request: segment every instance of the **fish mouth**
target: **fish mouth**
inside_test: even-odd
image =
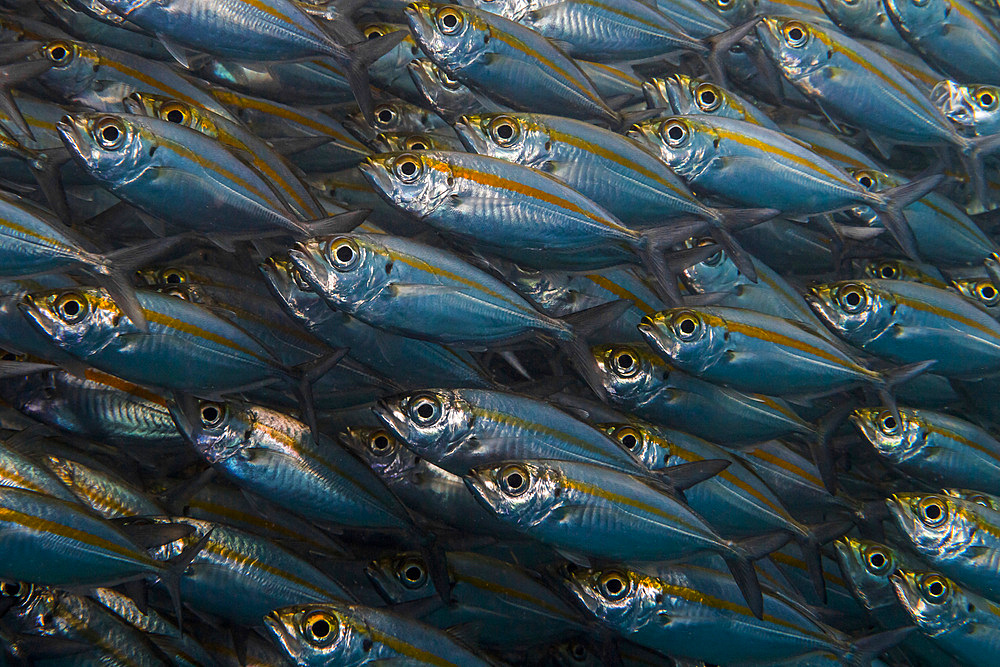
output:
[[[277,610],[267,613],[263,618],[263,622],[265,626],[274,636],[288,654],[293,656],[294,652],[293,637],[287,630],[284,624],[279,617]]]
[[[388,174],[387,170],[374,163],[370,157],[358,164],[357,168],[376,191],[386,194],[391,193],[393,189],[393,182],[391,178]]]
[[[905,502],[900,500],[895,494],[885,501],[890,514],[891,514],[901,529],[908,535],[914,535],[916,527],[916,520],[908,510]]]
[[[406,436],[408,431],[407,422],[401,410],[394,408],[384,399],[379,399],[371,408],[372,412],[391,430],[402,440],[406,442],[408,448],[410,445]]]
[[[305,281],[314,287],[322,282],[316,270],[316,262],[314,261],[313,254],[308,247],[300,243],[296,243],[295,247],[288,250],[288,258],[299,271]]]
[[[436,33],[434,26],[430,20],[422,13],[420,3],[411,3],[403,11],[409,25],[416,41],[421,44],[427,44],[433,38]]]
[[[487,154],[487,145],[485,141],[478,132],[474,129],[473,125],[468,116],[463,116],[452,126],[458,137],[467,150],[480,154]]]
[[[912,609],[918,605],[920,601],[920,595],[916,588],[915,583],[912,576],[901,570],[897,570],[888,577],[895,591],[896,596],[902,606]]]
[[[465,475],[462,478],[466,486],[479,503],[489,511],[493,513],[494,509],[493,504],[489,502],[488,490],[488,486],[485,479],[480,471],[476,469],[472,469]]]
[[[54,318],[50,317],[44,309],[42,309],[30,294],[25,294],[17,304],[17,306],[27,320],[33,324],[49,337],[53,337],[57,336],[59,329],[58,325]]]
[[[85,127],[81,121],[65,114],[56,124],[56,128],[64,142],[73,152],[82,157],[88,153],[89,149],[85,137]]]

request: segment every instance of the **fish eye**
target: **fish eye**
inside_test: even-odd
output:
[[[613,432],[615,438],[630,451],[635,451],[643,439],[642,435],[636,428],[629,426],[625,426],[617,429]]]
[[[46,57],[56,65],[61,67],[67,65],[73,60],[75,53],[73,45],[63,41],[55,41],[48,44],[45,50]]]
[[[785,41],[790,47],[797,48],[804,46],[808,40],[809,33],[806,25],[797,21],[790,21],[784,25],[782,31]]]
[[[950,587],[947,580],[943,577],[937,574],[931,574],[922,578],[920,582],[920,587],[924,598],[928,603],[937,604],[941,602],[947,597]]]
[[[0,596],[11,598],[24,598],[30,595],[34,585],[22,582],[4,580],[0,582]]]
[[[729,8],[734,5],[735,0],[716,0],[716,4],[719,8],[724,10]]]
[[[66,323],[73,324],[82,320],[89,314],[89,304],[86,298],[76,293],[70,292],[62,295],[55,301],[54,308],[59,317]]]
[[[929,527],[935,527],[941,525],[947,518],[947,509],[945,504],[939,497],[931,496],[921,500],[919,504],[919,511],[921,520]]]
[[[876,267],[876,273],[879,278],[886,279],[896,279],[899,272],[897,266],[889,262],[885,262]]]
[[[842,308],[848,313],[852,314],[859,312],[864,308],[866,301],[866,294],[862,286],[851,284],[843,287],[838,290],[837,299]]]
[[[460,32],[463,26],[464,20],[461,13],[450,7],[445,7],[438,11],[436,16],[437,24],[442,33],[448,35],[452,35]]]
[[[627,594],[628,590],[627,578],[624,574],[614,571],[605,574],[600,578],[599,583],[600,593],[606,598],[613,601],[620,600]]]
[[[711,112],[719,108],[722,99],[715,86],[708,83],[702,83],[696,90],[695,96],[698,105],[701,110],[705,112]]]
[[[94,124],[93,135],[98,144],[103,148],[107,150],[115,150],[121,147],[124,143],[126,135],[126,128],[124,123],[119,119],[111,116],[107,116],[100,119]]]
[[[610,356],[612,369],[619,377],[630,377],[636,374],[639,369],[638,359],[634,351],[628,348],[621,348],[612,351]]]
[[[979,281],[975,288],[975,294],[983,303],[989,306],[995,306],[1000,300],[1000,292],[990,281]]]
[[[381,105],[375,109],[374,116],[377,121],[383,125],[389,125],[397,116],[397,112],[391,105]]]
[[[670,147],[682,147],[687,141],[689,134],[687,126],[683,121],[676,119],[672,119],[663,123],[660,132],[662,138]]]
[[[882,574],[888,572],[891,568],[892,563],[891,559],[886,551],[880,547],[872,547],[865,554],[865,563],[870,572],[877,574]]]
[[[226,411],[225,405],[218,403],[205,401],[200,404],[199,409],[199,415],[202,425],[207,428],[215,428],[221,425],[225,419]]]
[[[326,612],[315,612],[307,617],[303,623],[303,633],[307,641],[314,646],[326,646],[332,644],[337,638],[339,634],[339,623],[333,616]]]
[[[984,507],[991,508],[992,504],[987,496],[980,494],[969,494],[965,499],[973,503],[978,504]]]
[[[423,169],[422,163],[416,156],[405,154],[397,157],[393,164],[393,171],[398,178],[405,183],[412,183],[416,181],[422,173]]]
[[[184,270],[175,268],[165,268],[160,273],[160,282],[164,284],[180,284],[188,282],[188,276]]]
[[[871,190],[876,184],[876,180],[870,173],[863,171],[856,173],[855,177],[859,184],[866,189]]]
[[[184,125],[188,125],[191,120],[191,113],[189,108],[185,105],[178,102],[172,101],[164,104],[160,107],[159,114],[160,119],[172,123]]]
[[[421,588],[427,581],[428,577],[426,569],[423,563],[416,559],[410,558],[401,561],[397,566],[396,571],[397,577],[401,584],[405,587],[412,590]]]
[[[368,444],[370,449],[375,455],[382,456],[388,453],[392,450],[393,440],[385,431],[375,431],[369,438]]]
[[[354,268],[360,260],[360,252],[358,246],[352,239],[341,237],[330,241],[327,248],[327,257],[332,266],[339,271],[348,271]]]
[[[702,327],[702,323],[700,317],[690,311],[685,311],[675,316],[672,323],[672,327],[677,337],[684,341],[689,341],[697,339],[701,335]]]
[[[409,408],[409,413],[411,417],[418,425],[425,426],[431,425],[435,423],[441,418],[443,410],[441,402],[436,396],[430,395],[425,395],[417,397],[411,401]]]
[[[998,104],[998,96],[994,89],[984,87],[979,89],[975,92],[974,96],[979,106],[984,110],[991,111],[997,108]]]
[[[430,143],[426,137],[419,135],[414,135],[406,138],[404,142],[405,148],[408,150],[420,151],[418,150],[428,150],[430,147]]]
[[[510,146],[516,141],[520,133],[518,124],[515,120],[505,116],[501,116],[491,121],[489,128],[490,134],[496,143],[502,146]]]
[[[922,7],[926,5],[930,1],[928,0],[912,0],[912,4],[918,7]]]
[[[575,642],[570,646],[569,651],[571,656],[576,662],[581,662],[587,658],[588,652],[583,643],[579,642]]]
[[[522,495],[530,487],[530,477],[526,469],[522,466],[518,464],[512,464],[502,469],[499,474],[499,485],[502,491],[507,495],[516,497]]]
[[[365,38],[370,40],[379,38],[384,36],[385,32],[379,27],[374,25],[371,25],[366,27],[362,30],[362,34],[366,37]]]
[[[882,411],[877,418],[877,422],[880,429],[884,434],[889,435],[896,434],[899,428],[898,422],[894,414],[890,411]]]

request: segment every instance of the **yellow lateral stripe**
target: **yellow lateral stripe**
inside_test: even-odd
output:
[[[823,486],[821,479],[810,473],[806,470],[798,466],[773,455],[768,452],[758,449],[746,453],[750,456],[757,458],[783,469],[791,473],[796,476],[806,479],[811,483],[819,487]]]
[[[669,522],[674,522],[695,533],[704,534],[704,529],[696,526],[677,516],[652,505],[599,487],[593,484],[563,476],[563,483],[570,488],[579,492],[616,503],[629,506],[665,519]]]
[[[585,440],[564,432],[509,414],[476,406],[470,406],[470,412],[478,417],[500,423],[518,427],[528,430],[566,440],[586,450],[600,454],[604,454],[604,451]]]
[[[989,337],[993,339],[996,344],[1000,344],[996,332],[985,326],[975,321],[963,316],[932,305],[895,294],[891,297],[899,304],[905,305],[916,310],[924,312],[928,312],[973,328],[985,334]]]
[[[512,35],[502,31],[496,31],[490,30],[490,34],[513,49],[522,52],[543,63],[557,72],[566,79],[575,83],[579,77],[572,76],[564,69],[559,66],[554,62]],[[600,107],[605,108],[606,104],[600,97],[583,86],[577,86],[578,90]]]
[[[801,166],[809,171],[816,172],[833,180],[848,184],[851,189],[855,189],[857,184],[852,181],[848,181],[845,175],[836,174],[814,164],[807,159],[749,136],[730,131],[718,126],[711,126],[711,130],[715,132],[721,137],[742,145],[756,148],[766,153],[774,153]]]
[[[622,299],[630,301],[647,315],[652,315],[658,311],[631,292],[602,276],[598,274],[588,274],[584,276],[592,282]]]

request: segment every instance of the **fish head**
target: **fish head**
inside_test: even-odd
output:
[[[661,466],[663,461],[669,458],[675,448],[670,441],[656,433],[653,427],[637,421],[626,423],[614,423],[600,424],[599,428],[614,440],[634,458],[648,469],[655,469]]]
[[[374,107],[370,127],[376,133],[431,132],[444,126],[445,122],[434,113],[416,105],[399,100],[382,101]],[[348,120],[367,136],[371,132],[365,129],[370,126],[360,111],[349,115]]]
[[[167,96],[148,92],[134,92],[123,100],[126,109],[133,114],[146,116],[180,125],[214,138],[219,138],[219,129],[207,110]]]
[[[472,433],[477,418],[473,408],[457,390],[425,390],[414,393],[394,396],[379,400],[372,409],[394,435],[404,442],[409,449],[432,460],[440,460],[467,442]]]
[[[393,479],[405,475],[416,467],[417,455],[406,447],[391,430],[361,426],[346,427],[337,436],[337,440],[364,461],[381,479]]]
[[[1000,304],[1000,289],[999,291],[990,279],[958,279],[952,281],[952,285],[964,296],[988,309],[994,308]]]
[[[889,20],[885,15],[879,16],[883,10],[881,0],[818,0],[819,4],[836,25],[843,29],[846,34],[851,34],[857,31],[861,27]]]
[[[365,651],[362,646],[367,638],[367,627],[355,621],[349,613],[347,605],[327,603],[292,606],[278,609],[266,615],[263,620],[267,629],[297,665],[310,666],[333,664],[363,664]]]
[[[885,8],[890,15],[894,26],[905,39],[921,37],[931,31],[939,31],[946,22],[947,17],[951,10],[951,4],[946,0],[884,0]]]
[[[491,27],[486,19],[476,10],[456,5],[446,5],[426,3],[412,3],[406,8],[405,12],[411,31],[422,50],[439,66],[453,76],[465,66],[473,62],[487,51],[487,46],[492,36]]]
[[[854,260],[854,274],[864,279],[907,280],[916,279],[916,267],[904,260],[891,258],[887,259]]]
[[[318,293],[304,278],[296,266],[285,256],[274,255],[268,258],[260,264],[260,269],[270,290],[294,317],[304,319],[319,305],[329,310]]]
[[[39,595],[46,590],[31,583],[10,580],[0,580],[0,615],[3,615],[8,622],[14,617],[21,621],[29,614],[30,610],[39,600]]]
[[[599,345],[591,348],[592,357],[605,390],[612,401],[621,404],[632,405],[645,402],[654,396],[661,390],[670,371],[664,362],[648,349],[627,345]]]
[[[482,114],[463,116],[455,125],[455,130],[462,142],[469,151],[518,163],[534,166],[546,158],[551,151],[553,139],[548,131],[529,114]]]
[[[958,489],[953,488],[949,489],[943,489],[944,494],[967,501],[995,511],[1000,511],[1000,497],[975,490],[967,489]]]
[[[738,268],[725,251],[719,249],[716,253],[701,261],[686,267],[679,276],[686,286],[695,293],[706,293],[720,291],[732,291],[739,283],[743,282]],[[714,240],[710,238],[690,240],[687,245],[694,247],[701,247],[709,245],[716,245]]]
[[[474,468],[464,479],[468,488],[481,504],[501,520],[510,525],[528,528],[542,521],[565,504],[570,490],[562,473],[551,461],[512,461]]]
[[[38,75],[37,79],[40,84],[60,97],[69,98],[90,90],[97,78],[102,61],[94,48],[83,42],[58,39],[46,42],[40,53],[53,65],[50,69]]]
[[[255,427],[255,414],[249,406],[233,401],[218,401],[202,400],[189,395],[177,395],[169,407],[171,415],[179,431],[210,464],[220,463],[234,456],[252,446]]]
[[[186,284],[192,282],[191,276],[186,269],[176,266],[161,266],[157,267],[146,267],[137,269],[134,276],[146,286],[152,287],[171,286]]]
[[[17,622],[30,628],[32,633],[43,636],[58,636],[72,631],[72,623],[76,620],[72,611],[66,609],[60,599],[61,595],[58,591],[46,587],[4,580],[2,587],[11,589],[9,600],[16,605],[12,611]]]
[[[833,543],[840,567],[854,594],[869,611],[895,601],[889,577],[900,565],[894,549],[876,542],[844,536]]]
[[[726,342],[728,328],[725,319],[709,312],[688,308],[673,308],[646,316],[640,321],[638,328],[652,348],[676,367],[696,374],[713,366],[725,355],[727,347]]]
[[[828,64],[831,57],[836,50],[828,36],[823,33],[821,29],[800,19],[777,16],[765,16],[756,27],[759,42],[770,58],[785,75],[793,78],[807,75]]]
[[[85,112],[69,114],[57,123],[57,128],[65,144],[74,158],[83,165],[85,170],[103,184],[113,188],[116,184],[130,181],[144,170],[150,162],[151,151],[156,150],[157,140],[124,115]]]
[[[376,140],[376,145],[386,152],[400,152],[434,150],[452,150],[458,147],[454,142],[450,143],[439,135],[424,133],[380,133]]]
[[[944,80],[935,85],[931,94],[931,100],[946,117],[961,130],[981,135],[994,134],[1000,124],[1000,87],[989,85],[967,85],[948,80]]]
[[[19,303],[19,307],[29,321],[44,333],[56,346],[72,355],[83,359],[109,345],[119,336],[138,333],[138,328],[130,321],[103,288],[78,288],[25,294]]]
[[[901,463],[919,452],[926,444],[932,433],[925,421],[916,410],[904,408],[898,409],[898,415],[891,410],[883,408],[858,408],[851,415],[849,419],[869,442],[879,456],[895,464]]]
[[[654,578],[626,569],[585,569],[570,566],[563,569],[563,582],[573,596],[577,599],[598,619],[623,633],[635,632],[655,618],[657,605],[656,600],[658,595],[662,595],[661,587]]]
[[[862,188],[871,192],[879,192],[902,184],[902,180],[884,172],[869,168],[845,168],[846,172],[856,180]],[[844,212],[857,223],[868,226],[880,225],[877,214],[868,206],[861,205],[849,208]]]
[[[924,634],[933,637],[958,627],[968,615],[972,607],[968,598],[953,581],[936,572],[918,572],[900,569],[890,577],[898,600]]]
[[[700,0],[709,8],[723,17],[732,25],[736,26],[748,20],[758,12],[758,4],[757,0]]]
[[[863,281],[843,281],[810,286],[804,298],[818,317],[835,333],[852,343],[861,344],[881,333],[888,325],[891,319],[893,310],[891,301],[876,288]]]
[[[321,237],[299,242],[288,252],[288,257],[304,281],[308,284],[329,303],[346,312],[351,312],[357,307],[378,297],[382,291],[389,288],[392,259],[388,250],[374,239],[360,234],[345,234],[333,236]]]
[[[423,218],[440,207],[454,191],[454,179],[452,169],[447,160],[440,157],[445,154],[434,151],[385,153],[369,156],[358,168],[379,194],[391,204],[418,218]]]
[[[686,180],[695,176],[705,169],[718,151],[718,144],[721,140],[714,128],[698,119],[698,116],[673,116],[663,119],[650,119],[634,125],[626,135],[643,144],[667,163],[673,171]]]
[[[911,546],[921,555],[931,555],[935,558],[946,558],[962,551],[969,543],[976,531],[981,520],[966,508],[962,500],[940,494],[898,493],[893,495],[886,501],[890,513],[898,526],[907,537]]]
[[[433,109],[439,113],[449,114],[462,111],[475,104],[476,96],[465,84],[454,78],[428,58],[418,58],[410,61],[407,66],[410,76],[418,90],[427,100]]]
[[[436,594],[425,560],[418,552],[406,552],[371,561],[365,568],[365,573],[383,598],[391,605],[429,597]]]

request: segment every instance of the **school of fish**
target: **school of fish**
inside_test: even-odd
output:
[[[459,5],[403,0],[0,0],[0,666],[200,667],[361,666],[979,667],[998,664],[1000,635],[1000,0],[459,0]]]

